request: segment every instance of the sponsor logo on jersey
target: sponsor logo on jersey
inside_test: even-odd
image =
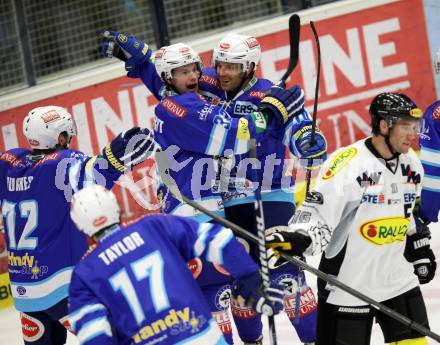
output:
[[[437,106],[437,107],[433,109],[432,114],[432,119],[437,120],[439,120],[440,118],[440,105]]]
[[[396,241],[403,241],[405,237],[408,230],[409,224],[409,219],[401,217],[386,217],[384,218],[376,219],[363,223],[360,228],[360,232],[363,238],[377,245],[381,245],[388,244],[392,243]]]
[[[380,193],[376,194],[364,194],[362,197],[361,203],[368,203],[377,204],[381,204],[385,202],[385,197],[383,193]]]
[[[204,316],[197,317],[193,311],[192,313],[189,307],[184,308],[179,310],[171,309],[167,312],[169,313],[163,317],[158,319],[143,327],[135,334],[132,337],[135,344],[142,343],[146,340],[159,335],[166,336],[166,332],[169,331],[173,334],[177,334],[189,329],[194,333],[197,328],[200,328],[200,324],[206,322],[206,320],[203,321]]]
[[[187,265],[192,274],[194,279],[197,279],[199,276],[202,270],[203,266],[202,262],[199,258],[195,258],[193,259],[187,263]]]
[[[374,172],[370,173],[367,171],[366,171],[362,173],[362,175],[357,177],[356,180],[361,187],[364,187],[378,184],[381,176],[382,172]]]
[[[43,336],[45,329],[44,324],[39,320],[29,315],[22,313],[21,314],[21,319],[23,339],[27,342],[34,342],[38,340]]]
[[[215,296],[215,304],[218,310],[227,310],[230,304],[231,296],[231,288],[229,285],[225,285],[218,291],[217,292]]]
[[[249,94],[250,97],[255,97],[261,99],[263,99],[266,95],[266,93],[261,91],[250,91]]]
[[[412,170],[410,165],[406,164],[401,164],[401,169],[402,175],[407,177],[407,181],[405,182],[410,183],[418,184],[421,182],[421,178],[420,174],[415,171]]]
[[[118,36],[118,40],[122,43],[128,42],[127,41],[127,36],[123,34],[119,34]]]
[[[0,156],[0,160],[4,161],[13,167],[17,167],[20,163],[21,165],[21,161],[19,158],[12,154],[8,152],[3,152]]]
[[[309,203],[322,204],[324,203],[324,198],[322,194],[316,191],[312,191],[308,193],[306,193],[305,201]]]
[[[218,326],[223,334],[228,334],[232,333],[232,327],[231,322],[229,316],[228,310],[227,309],[223,311],[212,312],[212,316]]]
[[[28,252],[26,252],[23,256],[17,255],[12,251],[8,251],[8,263],[10,267],[17,266],[33,267],[35,257],[28,254]]]
[[[312,290],[309,286],[308,288],[300,293],[299,317],[301,318],[317,310],[317,302]],[[284,309],[290,320],[292,320],[295,318],[296,300],[296,294],[285,299],[285,309]]]
[[[16,289],[17,293],[21,296],[25,295],[26,294],[26,290],[25,287],[21,286],[17,286]]]
[[[234,318],[243,319],[250,319],[255,317],[256,316],[256,312],[249,308],[244,305],[239,304],[238,300],[232,299],[231,302],[231,309],[232,313],[234,316]]]
[[[329,166],[327,171],[325,173],[322,178],[325,180],[332,178],[334,176],[342,169],[355,157],[357,153],[357,149],[352,147],[344,150],[336,155],[332,160]]]
[[[258,110],[258,108],[254,103],[246,101],[237,101],[234,106],[234,114],[248,114],[250,113]]]
[[[179,118],[183,118],[186,116],[187,112],[187,110],[179,105],[169,98],[165,98],[162,102],[163,107],[166,108],[166,109],[177,117]]]
[[[237,139],[242,140],[250,140],[250,136],[248,120],[244,118],[240,118],[239,121],[237,132],[237,136],[236,134]]]
[[[163,133],[163,127],[164,121],[160,120],[158,117],[155,117],[154,120],[154,131],[158,133]]]
[[[416,198],[416,193],[412,192],[407,192],[409,193],[404,193],[404,202],[407,203],[411,203],[415,202]]]
[[[34,168],[44,163],[49,161],[58,159],[60,155],[59,151],[54,153],[50,154],[39,160],[33,165]]]
[[[41,115],[41,120],[42,118],[43,122],[47,124],[48,123],[53,122],[60,119],[61,118],[58,112],[59,111],[53,110],[50,111],[45,113]]]
[[[218,79],[214,77],[208,75],[202,74],[201,79],[200,77],[200,82],[204,82],[210,85],[217,87],[219,87],[220,84]]]

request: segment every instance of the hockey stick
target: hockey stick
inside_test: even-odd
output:
[[[263,285],[266,289],[271,287],[271,282],[268,264],[267,251],[266,247],[265,232],[266,227],[264,218],[263,205],[261,195],[261,185],[256,171],[252,169],[254,180],[257,184],[255,192],[255,200],[254,204],[258,242],[259,258],[261,270],[261,274],[263,282]],[[268,317],[270,341],[270,345],[276,345],[277,341],[276,330],[274,316],[272,315]],[[251,139],[250,146],[249,155],[252,160],[257,160],[256,149],[256,139]]]
[[[321,55],[319,38],[313,21],[310,21],[310,23],[314,36],[317,47],[317,74],[316,78],[314,102],[312,120],[312,125],[310,143],[310,147],[314,145],[315,141],[315,137],[317,117],[317,112],[319,89],[320,77]],[[306,198],[309,196],[310,192],[311,177],[312,167],[311,160],[309,160],[307,165],[306,180],[306,190],[305,194]]]
[[[440,335],[433,332],[420,324],[413,321],[405,316],[382,304],[341,282],[333,276],[325,273],[309,265],[305,262],[296,257],[291,256],[280,251],[280,256],[298,266],[324,280],[334,286],[365,302],[379,311],[408,327],[409,327],[423,335],[440,342]],[[220,224],[230,229],[238,235],[256,244],[260,244],[258,237],[239,226],[225,219],[192,200],[181,194],[175,182],[169,173],[168,164],[168,159],[165,152],[158,152],[156,155],[156,160],[162,181],[173,195],[179,200],[189,205],[200,212],[208,216]]]
[[[287,79],[295,68],[298,62],[299,47],[300,29],[300,17],[296,14],[292,14],[289,19],[289,31],[290,53],[288,66],[286,70],[278,84],[279,86],[284,88],[286,83]]]

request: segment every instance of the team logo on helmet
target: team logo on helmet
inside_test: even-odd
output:
[[[421,118],[423,115],[423,111],[419,108],[415,108],[411,109],[409,113],[411,117],[413,117],[417,119]]]
[[[108,219],[106,219],[108,218],[104,216],[100,216],[96,218],[92,221],[93,226],[98,227],[106,223]]]
[[[28,141],[31,146],[39,146],[40,144],[40,142],[39,141],[34,139],[32,139],[28,140]]]
[[[220,42],[219,48],[223,50],[228,50],[230,48],[230,44],[226,42],[222,42],[221,44]]]
[[[183,54],[187,53],[191,50],[187,47],[181,47],[180,49],[179,47],[179,52],[181,52]]]
[[[118,39],[121,43],[125,43],[127,42],[127,38],[126,35],[122,34],[120,34],[118,35]]]
[[[46,124],[60,119],[61,118],[59,114],[56,110],[52,110],[50,111],[45,113],[41,115],[42,120],[46,123]]]
[[[246,42],[247,46],[251,49],[259,46],[259,43],[255,37],[250,37],[248,38],[247,38],[245,42]]]

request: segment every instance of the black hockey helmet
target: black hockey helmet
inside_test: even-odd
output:
[[[418,105],[407,96],[401,93],[384,92],[386,93],[381,93],[376,96],[371,103],[369,110],[371,117],[371,123],[373,134],[380,134],[379,124],[382,119],[386,121],[390,130],[400,119],[408,119],[417,120],[421,119],[423,115],[423,111],[416,106]]]

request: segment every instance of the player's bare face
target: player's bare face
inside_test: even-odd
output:
[[[190,64],[176,68],[172,71],[172,77],[171,84],[178,93],[181,94],[191,92],[198,92],[199,88],[199,82],[200,72],[195,62]]]
[[[242,65],[235,63],[230,63],[217,61],[215,67],[217,74],[219,78],[221,89],[228,92],[235,91],[240,87],[245,76],[242,70]]]
[[[420,125],[419,121],[405,120],[400,120],[394,125],[390,135],[390,142],[392,146],[397,152],[402,153],[407,153],[410,148],[413,141],[417,139],[420,129]]]

